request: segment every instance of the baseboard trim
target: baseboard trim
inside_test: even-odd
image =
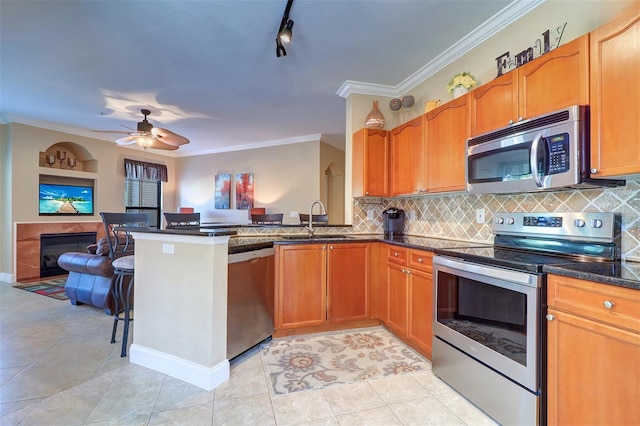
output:
[[[133,343],[129,350],[130,362],[168,375],[204,389],[208,391],[212,390],[229,379],[230,370],[229,361],[226,359],[215,366],[208,368],[199,364],[162,352]]]
[[[16,277],[14,274],[4,273],[0,273],[0,281],[5,282],[13,283],[16,282]]]

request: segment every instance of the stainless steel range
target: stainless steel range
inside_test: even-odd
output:
[[[544,342],[545,282],[544,265],[567,263],[577,261],[614,261],[619,255],[619,217],[611,213],[497,213],[493,223],[494,243],[493,247],[473,247],[437,250],[433,262],[434,289],[433,362],[434,373],[502,424],[527,425],[544,424]]]

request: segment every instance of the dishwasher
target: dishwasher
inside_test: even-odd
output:
[[[237,253],[228,254],[227,337],[227,359],[231,359],[241,354],[272,335],[274,328],[274,248],[271,247]]]

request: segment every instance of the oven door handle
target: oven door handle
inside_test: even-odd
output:
[[[531,287],[537,287],[537,276],[528,273],[512,271],[507,269],[485,266],[469,262],[455,260],[451,258],[440,256],[435,256],[432,262],[435,270],[438,264],[464,273],[481,275],[489,278],[493,280],[497,279]]]
[[[537,187],[541,188],[543,187],[543,183],[540,176],[538,168],[538,159],[537,155],[538,147],[543,135],[540,131],[535,137],[533,141],[531,146],[530,159],[530,165],[533,178],[535,183]]]

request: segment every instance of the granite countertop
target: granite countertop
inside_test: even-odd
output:
[[[544,266],[543,271],[549,273],[608,284],[639,290],[640,290],[640,263],[636,262],[631,262],[618,261],[614,262],[578,262],[567,264]]]
[[[312,238],[305,238],[305,234],[293,235],[237,235],[237,230],[232,227],[198,228],[189,227],[178,229],[163,230],[151,229],[141,230],[141,232],[188,235],[211,236],[218,236],[229,235],[229,254],[251,251],[283,244],[335,243],[366,242],[383,242],[409,248],[431,251],[450,248],[492,246],[492,244],[475,243],[467,241],[443,239],[438,238],[403,235],[389,237],[381,234],[317,234]],[[640,290],[640,262],[631,262],[617,261],[615,262],[577,262],[543,266],[544,272]],[[336,235],[343,235],[345,238],[336,238]]]

